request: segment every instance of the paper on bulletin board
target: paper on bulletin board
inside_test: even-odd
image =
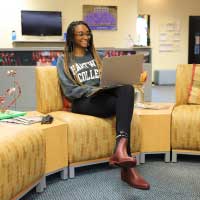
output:
[[[179,32],[175,32],[173,36],[173,40],[176,41],[180,41],[181,40],[180,37],[180,33]]]
[[[180,21],[178,20],[173,20],[160,24],[159,29],[160,30],[159,35],[159,51],[162,52],[176,52],[180,50],[181,32],[180,33],[181,28]]]
[[[165,33],[160,33],[160,41],[166,41],[167,39],[167,34]]]
[[[160,52],[172,52],[173,50],[173,45],[171,44],[160,44]]]

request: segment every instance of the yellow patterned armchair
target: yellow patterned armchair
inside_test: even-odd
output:
[[[192,76],[192,71],[193,65],[189,64],[182,65],[178,65],[176,73],[176,104],[172,113],[171,139],[172,151],[172,162],[177,162],[177,154],[185,154],[200,155],[200,105],[192,105],[187,104],[188,97],[189,91],[189,86],[191,82]]]
[[[104,162],[107,162],[110,155],[111,155],[115,141],[115,118],[104,119],[91,116],[72,113],[73,112],[63,111],[63,105],[61,92],[58,78],[57,73],[57,68],[55,67],[45,66],[47,67],[36,67],[36,74],[37,111],[44,113],[48,113],[59,120],[64,121],[67,125],[67,138],[66,145],[68,145],[68,154],[69,176],[71,178],[73,178],[75,174],[75,168],[81,166]],[[138,152],[140,147],[140,139],[139,135],[135,134],[133,135],[131,144],[133,152]],[[135,127],[132,122],[132,132]]]

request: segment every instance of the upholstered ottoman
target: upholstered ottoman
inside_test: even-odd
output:
[[[35,128],[18,125],[4,125],[0,124],[0,200],[9,200],[15,197],[19,197],[24,194],[24,192],[32,188],[40,182],[45,172],[45,140],[43,135],[42,130]]]
[[[165,162],[169,162],[170,160],[170,136],[171,120],[171,116],[172,110],[174,105],[169,103],[156,103],[152,104],[152,105],[156,106],[161,109],[141,109],[139,108],[135,109],[134,116],[135,126],[137,127],[136,131],[138,131],[141,136],[140,157],[140,163],[145,163],[145,155],[148,154],[164,154],[165,156]]]
[[[68,150],[67,129],[68,127],[66,123],[54,118],[53,122],[50,124],[46,124],[36,123],[31,125],[31,127],[36,128],[38,128],[42,130],[44,135],[46,146],[46,155],[45,174],[46,176],[60,171],[61,173],[61,178],[63,179],[67,179],[68,177]],[[27,113],[27,116],[41,116],[44,115],[36,111],[32,111]]]

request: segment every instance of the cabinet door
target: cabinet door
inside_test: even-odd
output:
[[[35,110],[36,108],[36,86],[35,79],[35,66],[18,66],[15,68],[17,73],[16,75],[16,79],[19,83],[21,87],[22,92],[21,97],[17,100],[16,105],[16,110],[24,111],[28,111]]]

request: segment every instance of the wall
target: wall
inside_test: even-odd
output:
[[[82,4],[105,5],[114,5],[118,6],[118,31],[94,31],[94,36],[96,47],[128,47],[127,36],[130,33],[134,39],[135,33],[135,28],[137,12],[138,7],[138,13],[143,14],[151,14],[151,35],[152,57],[153,70],[158,69],[175,69],[178,63],[187,63],[188,59],[188,31],[189,15],[200,15],[200,5],[199,0],[121,0],[72,0],[74,1],[66,0],[12,0],[0,0],[1,9],[0,16],[1,21],[0,30],[0,48],[12,48],[11,35],[12,30],[16,30],[18,40],[23,39],[38,39],[37,37],[25,36],[21,36],[21,29],[20,10],[24,9],[35,10],[60,10],[63,14],[63,32],[72,20],[77,20],[82,19]],[[159,52],[159,28],[160,24],[172,21],[178,21],[180,22],[181,30],[181,35],[180,50],[173,52]],[[61,39],[61,37],[53,37],[53,39]],[[40,37],[39,39],[44,39]]]
[[[127,42],[129,33],[134,38],[136,20],[137,14],[137,0],[72,0],[74,1],[68,0],[19,0],[0,0],[1,9],[0,16],[1,21],[0,32],[0,48],[12,48],[11,34],[12,30],[15,30],[17,34],[17,40],[22,40],[39,39],[43,40],[48,39],[56,40],[58,39],[62,39],[62,37],[53,36],[49,37],[23,36],[21,34],[21,10],[45,10],[62,11],[63,23],[63,32],[65,31],[67,26],[71,21],[76,20],[82,20],[82,5],[111,5],[118,6],[118,31],[94,31],[94,35],[95,43],[97,47],[129,47]]]
[[[143,14],[151,14],[151,32],[150,32],[152,48],[152,61],[153,65],[152,66],[153,70],[158,69],[175,69],[178,63],[188,63],[188,48],[189,16],[192,15],[200,15],[200,4],[199,0],[142,0],[138,0],[138,13]],[[172,52],[159,52],[159,40],[160,35],[159,34],[160,30],[159,29],[161,24],[172,21],[170,22],[176,22],[176,21],[180,22],[181,33],[180,40],[180,49],[176,51]]]

